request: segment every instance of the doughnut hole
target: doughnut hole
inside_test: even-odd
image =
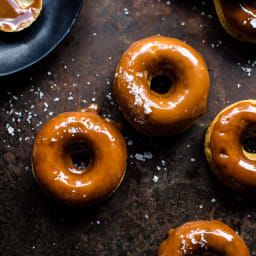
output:
[[[244,1],[243,3],[245,7],[250,8],[248,9],[252,8],[256,8],[256,3],[253,1]]]
[[[176,90],[177,76],[174,72],[172,65],[163,63],[159,63],[159,64],[154,65],[148,69],[148,77],[147,77],[150,89],[155,93],[162,95],[168,95],[173,94]]]
[[[256,160],[256,126],[254,125],[249,125],[251,126],[247,126],[244,130],[241,137],[242,149],[245,156],[250,160]]]
[[[69,143],[67,143],[64,147],[64,152],[63,150],[65,164],[68,170],[73,173],[76,174],[82,174],[90,170],[94,163],[94,154],[92,149],[86,141],[82,140],[76,140],[76,141]]]

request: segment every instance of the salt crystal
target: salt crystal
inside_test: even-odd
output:
[[[148,159],[152,159],[153,157],[152,153],[150,152],[145,152],[144,154],[144,158]]]
[[[11,136],[15,136],[15,132],[14,134],[15,129],[9,124],[7,122],[6,127],[8,132]]]
[[[155,175],[154,175],[152,180],[153,180],[154,183],[157,183],[159,179],[159,177]]]
[[[133,145],[133,141],[129,140],[127,144],[128,146],[132,146]]]
[[[137,160],[145,162],[145,160],[144,155],[137,153],[136,152],[135,157]]]

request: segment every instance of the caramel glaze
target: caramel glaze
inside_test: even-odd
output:
[[[256,158],[254,159],[244,152],[242,142],[243,138],[256,123],[256,101],[248,100],[236,103],[223,110],[217,117],[208,130],[208,138],[209,145],[206,144],[206,152],[208,160],[213,170],[222,183],[238,191],[256,190]],[[207,154],[207,148],[209,148],[208,152]]]
[[[191,47],[183,42],[176,39],[159,36],[154,36],[139,41],[132,44],[128,50],[124,53],[116,70],[113,90],[117,102],[125,118],[133,125],[135,129],[147,135],[161,136],[172,135],[183,131],[192,125],[195,119],[206,111],[206,105],[210,81],[206,65],[201,55]],[[150,89],[151,82],[153,78],[160,75],[168,76],[172,82],[172,85],[167,93],[160,94]]]
[[[80,112],[69,112],[58,115],[47,123],[38,134],[34,143],[32,160],[33,168],[33,174],[43,191],[56,201],[72,206],[89,206],[94,204],[109,196],[118,188],[124,177],[126,169],[126,161],[127,157],[125,141],[119,131],[110,123],[101,118],[98,114],[99,108],[96,104],[92,104],[88,108]],[[90,154],[90,158],[89,165],[84,169],[77,169],[74,165],[72,159],[72,154],[79,150],[75,145],[86,145],[86,149]]]
[[[217,12],[219,16],[221,22],[224,28],[233,36],[239,40],[243,41],[256,42],[256,5],[255,1],[249,0],[214,0]]]
[[[190,255],[194,255],[202,250],[218,253],[218,254],[228,256],[250,256],[248,249],[243,240],[237,235],[235,231],[223,223],[215,220],[216,221],[196,221],[187,223],[176,229],[168,231],[168,239],[161,244],[159,251],[158,256],[175,256]]]
[[[0,30],[1,30],[5,32],[12,32],[19,31],[27,27],[37,18],[41,11],[42,7],[42,0],[36,0],[30,5],[26,6],[22,6],[19,2],[21,0],[0,0]]]

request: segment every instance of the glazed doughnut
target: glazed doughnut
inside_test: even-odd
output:
[[[243,144],[244,140],[249,137],[255,137],[256,111],[256,100],[244,100],[236,103],[226,108],[219,113],[209,127],[206,134],[205,141],[205,154],[212,170],[221,182],[225,185],[236,190],[240,191],[255,190],[256,186],[256,155],[245,151]]]
[[[98,114],[99,108],[97,104],[92,104],[86,109],[80,112],[69,112],[58,115],[47,123],[38,134],[34,143],[32,159],[33,173],[36,180],[44,192],[46,192],[50,197],[59,202],[71,206],[90,206],[111,195],[120,185],[125,175],[127,154],[125,141],[117,128],[107,120],[102,119]],[[80,169],[75,166],[71,157],[79,153],[83,153],[89,156],[89,163],[87,167]]]
[[[42,0],[0,0],[0,30],[6,32],[15,32],[20,31],[28,27],[36,20],[40,13],[42,9]]]
[[[182,132],[191,126],[195,119],[206,111],[206,105],[210,82],[207,67],[201,55],[191,47],[183,42],[176,39],[159,36],[154,36],[139,41],[132,44],[128,50],[124,53],[116,70],[113,90],[117,102],[124,116],[131,125],[138,131],[147,135],[162,136],[173,135]],[[153,79],[161,76],[167,78],[171,85],[168,91],[162,94],[151,89],[151,83]]]
[[[232,36],[237,39],[241,41],[246,41],[256,43],[256,2],[249,0],[214,0],[216,10],[221,24],[226,31]]]
[[[193,255],[205,251],[214,252],[219,255],[232,256],[250,256],[249,250],[243,240],[237,235],[235,231],[223,223],[215,220],[216,221],[196,221],[187,223],[181,226],[174,230],[170,230],[168,233],[168,239],[162,243],[159,249],[158,256],[172,256]]]

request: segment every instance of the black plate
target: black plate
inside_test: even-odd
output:
[[[76,21],[82,6],[83,0],[43,0],[43,10],[36,22],[32,24],[29,28],[17,33],[8,33],[0,32],[0,77],[15,73],[31,66],[39,61],[53,51],[69,33]]]

